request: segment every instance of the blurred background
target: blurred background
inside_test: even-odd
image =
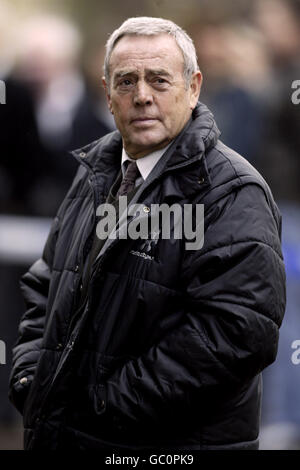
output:
[[[297,353],[291,344],[300,338],[300,106],[292,103],[293,82],[300,79],[300,0],[217,0],[134,0],[128,1],[80,0],[9,0],[0,0],[0,79],[6,83],[6,105],[0,105],[0,340],[6,344],[6,364],[0,364],[0,449],[22,449],[22,419],[8,401],[7,390],[13,344],[16,340],[18,324],[24,308],[19,288],[19,278],[40,255],[53,217],[73,178],[77,165],[68,152],[98,138],[114,129],[114,122],[106,107],[101,82],[104,46],[109,34],[127,18],[133,16],[157,16],[173,20],[186,30],[194,40],[204,81],[200,99],[210,107],[222,132],[221,139],[249,160],[262,174],[270,186],[283,215],[283,246],[287,275],[287,309],[281,332],[277,361],[264,372],[264,391],[262,411],[261,449],[300,449],[300,366]]]

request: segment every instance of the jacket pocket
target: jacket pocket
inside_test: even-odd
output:
[[[19,379],[16,380],[9,393],[9,397],[11,401],[19,412],[23,415],[25,407],[29,393],[33,380],[33,375],[26,375],[26,370]]]

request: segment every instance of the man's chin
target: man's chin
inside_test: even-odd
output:
[[[160,140],[144,139],[130,146],[130,148],[126,149],[127,153],[136,158],[139,158],[153,152],[157,150],[159,150],[167,146],[170,141],[167,139]]]

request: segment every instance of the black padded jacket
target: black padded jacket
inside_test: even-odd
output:
[[[104,202],[120,169],[122,141],[118,130],[74,153],[81,164],[74,181],[54,221],[43,255],[22,278],[21,284],[27,308],[20,322],[18,341],[14,348],[9,397],[24,416],[25,449],[125,449],[133,450],[156,449],[257,449],[260,419],[261,393],[261,371],[276,359],[279,331],[285,308],[285,274],[280,242],[281,218],[268,186],[261,176],[246,160],[222,143],[212,113],[199,102],[189,123],[168,149],[132,199],[131,204],[138,202],[145,208],[144,216],[151,217],[151,204],[204,204],[204,242],[200,249],[186,250],[185,240],[172,237],[158,240],[108,239],[93,263],[87,291],[87,301],[82,309],[77,309],[82,275],[95,231],[97,207]]]

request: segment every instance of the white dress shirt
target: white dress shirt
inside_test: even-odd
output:
[[[125,166],[123,165],[126,160],[132,161],[136,161],[139,170],[142,177],[138,177],[135,184],[136,186],[142,183],[146,179],[160,159],[167,149],[171,144],[170,142],[167,146],[162,149],[152,152],[145,156],[138,159],[132,159],[127,153],[123,146],[122,155],[122,161],[121,161],[123,177],[125,172]]]

